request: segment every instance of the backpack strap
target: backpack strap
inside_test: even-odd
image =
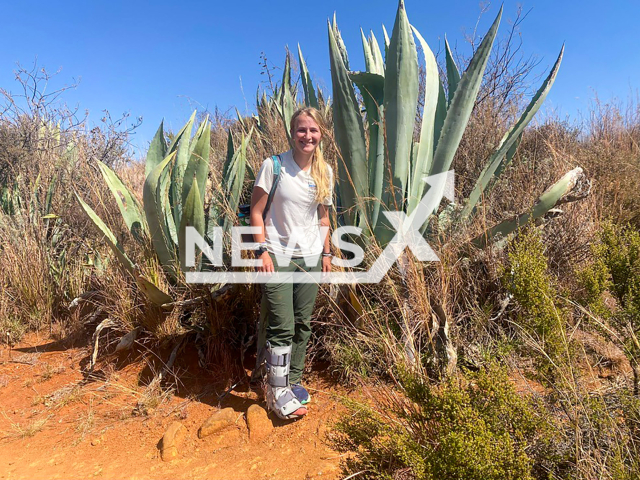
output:
[[[268,195],[267,202],[263,211],[263,220],[265,219],[269,209],[273,200],[274,195],[280,180],[281,174],[281,160],[279,155],[272,156],[273,166],[273,172],[274,176],[272,186]]]

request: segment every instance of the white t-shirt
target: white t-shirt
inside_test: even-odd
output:
[[[316,200],[316,185],[309,171],[302,171],[295,161],[291,150],[281,154],[281,169],[280,180],[275,192],[271,205],[265,218],[266,239],[268,251],[276,255],[289,255],[293,257],[303,257],[320,255],[323,247],[323,240],[320,235],[319,220],[317,210],[319,204]],[[273,160],[269,158],[264,160],[256,178],[255,185],[261,188],[268,194],[271,190],[274,178],[273,169]],[[321,203],[328,206],[332,204],[332,192],[333,176],[331,167],[327,165],[329,176],[330,195]]]

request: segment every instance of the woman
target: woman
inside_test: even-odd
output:
[[[281,165],[279,180],[270,205],[263,220],[263,216],[274,179],[274,159],[265,159],[257,176],[252,194],[250,221],[252,227],[260,227],[260,233],[254,234],[254,240],[260,244],[256,255],[262,262],[258,272],[330,272],[331,266],[329,235],[321,236],[321,230],[328,232],[329,224],[328,208],[332,203],[332,170],[324,160],[319,146],[326,128],[319,112],[313,108],[304,108],[294,113],[290,125],[292,149],[279,156]],[[300,385],[304,364],[307,344],[311,334],[310,320],[318,289],[317,283],[269,283],[263,285],[263,305],[266,309],[266,337],[265,352],[268,379],[266,396],[267,406],[283,419],[299,418],[308,412],[304,406],[310,399],[308,392]],[[291,258],[279,263],[278,256]]]

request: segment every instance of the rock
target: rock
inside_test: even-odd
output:
[[[252,442],[257,442],[262,440],[268,436],[272,431],[274,427],[272,422],[269,418],[266,410],[257,404],[252,404],[248,409],[246,415],[246,419],[249,432],[249,437]]]
[[[233,425],[235,425],[236,415],[235,411],[230,407],[221,410],[215,413],[204,422],[198,431],[198,438],[204,438],[215,433],[223,430]]]
[[[187,430],[180,422],[175,421],[169,425],[160,443],[160,448],[161,456],[163,461],[169,461],[175,458],[179,455],[179,449],[186,436]]]

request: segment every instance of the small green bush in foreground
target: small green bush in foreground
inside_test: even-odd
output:
[[[344,463],[345,474],[362,472],[359,478],[396,478],[402,472],[407,478],[426,479],[454,479],[477,480],[532,479],[534,465],[544,465],[551,439],[550,430],[543,417],[537,414],[535,404],[526,397],[518,395],[503,369],[493,365],[486,369],[450,380],[438,387],[432,387],[422,382],[419,376],[406,374],[401,382],[405,388],[406,397],[401,400],[395,394],[388,402],[388,409],[373,408],[354,403],[348,403],[349,412],[336,425],[333,443],[339,450],[353,453]]]

